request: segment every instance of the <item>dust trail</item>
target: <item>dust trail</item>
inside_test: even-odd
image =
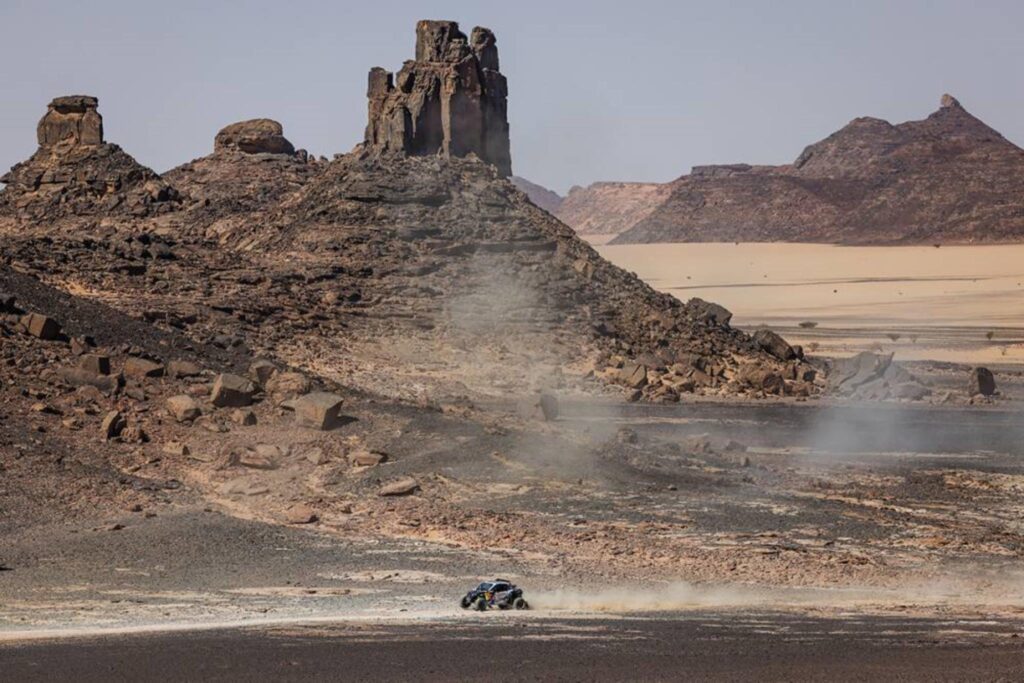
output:
[[[861,587],[830,588],[824,587],[763,587],[739,585],[696,585],[681,580],[658,586],[614,586],[589,589],[560,589],[532,593],[531,605],[539,610],[598,612],[648,612],[727,608],[767,608],[772,609],[830,607],[870,607],[885,608],[895,606],[1001,608],[1014,610],[1024,607],[1024,574],[1017,572],[1005,573],[964,572],[895,588]]]
[[[534,594],[530,601],[535,608],[549,610],[576,610],[601,612],[661,611],[716,607],[741,607],[765,605],[771,601],[766,590],[735,586],[696,586],[687,582],[680,581],[656,587],[609,587],[590,590],[570,590],[562,589]]]

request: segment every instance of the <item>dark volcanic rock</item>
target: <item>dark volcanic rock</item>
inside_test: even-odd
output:
[[[222,129],[214,139],[214,153],[174,168],[165,174],[165,178],[187,196],[187,231],[215,238],[222,228],[214,224],[220,221],[245,222],[255,212],[279,200],[302,187],[323,168],[324,164],[302,151],[296,152],[293,146],[284,136],[281,124],[269,119],[256,119],[232,124]]]
[[[993,373],[987,368],[983,367],[977,367],[972,370],[970,375],[969,392],[972,395],[993,396],[996,392],[996,384]]]
[[[7,185],[0,194],[0,214],[15,218],[21,222],[50,222],[68,218],[116,215],[142,217],[173,211],[177,206],[178,193],[154,172],[138,163],[116,145],[104,142],[102,119],[97,111],[98,99],[87,96],[69,96],[53,99],[37,128],[39,149],[29,160],[17,164],[0,181]]]
[[[966,111],[955,98],[945,95],[938,110],[925,119],[894,125],[876,118],[858,118],[829,137],[806,148],[793,164],[775,167],[742,165],[695,167],[692,173],[671,183],[669,197],[632,228],[614,240],[618,243],[734,241],[798,241],[844,243],[884,243],[987,242],[1019,240],[1024,234],[1024,151]]]
[[[422,20],[416,26],[416,59],[405,63],[395,76],[378,66],[370,71],[368,85],[368,123],[365,139],[366,148],[375,152],[403,153],[415,156],[436,155],[462,157],[472,154],[496,166],[503,177],[511,175],[509,128],[507,117],[507,81],[500,72],[495,36],[489,29],[476,27],[468,38],[460,31],[457,22]]]

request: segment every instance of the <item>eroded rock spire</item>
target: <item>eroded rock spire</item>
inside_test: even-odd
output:
[[[375,152],[398,152],[419,156],[437,154],[460,157],[474,154],[497,167],[501,175],[511,175],[509,128],[507,117],[507,80],[500,72],[495,36],[488,28],[474,28],[469,38],[461,32],[456,22],[423,20],[417,23],[416,59],[406,62],[396,75],[378,67],[370,70],[368,86],[369,120],[366,132],[366,146]]]

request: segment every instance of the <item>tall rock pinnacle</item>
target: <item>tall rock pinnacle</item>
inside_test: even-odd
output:
[[[507,80],[500,72],[495,36],[489,29],[476,27],[468,38],[460,31],[457,22],[423,20],[417,23],[416,59],[406,62],[396,75],[378,67],[371,69],[368,80],[369,118],[366,134],[366,147],[377,152],[400,152],[417,156],[437,154],[462,157],[472,153],[496,167],[503,176],[511,175],[509,128],[507,117]]]

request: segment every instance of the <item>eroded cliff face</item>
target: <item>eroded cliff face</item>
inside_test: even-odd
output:
[[[447,157],[463,157],[472,154],[497,167],[502,176],[511,176],[511,165],[507,100],[508,91],[506,77],[500,73],[495,35],[489,29],[476,27],[468,38],[460,31],[457,22],[424,20],[417,23],[416,59],[405,63],[397,75],[378,67],[371,69],[368,81],[368,121],[365,143],[369,150],[380,153],[402,153],[412,156],[441,155]]]

